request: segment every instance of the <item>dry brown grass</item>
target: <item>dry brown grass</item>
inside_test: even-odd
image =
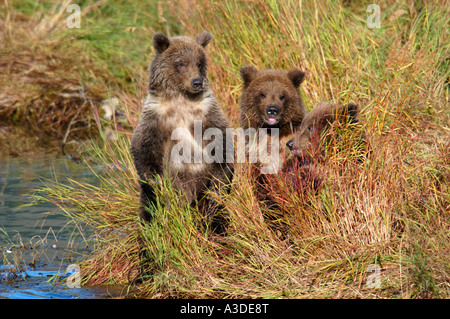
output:
[[[63,34],[64,28],[64,14],[66,6],[56,7],[44,16],[29,16],[16,11],[7,2],[0,14],[0,84],[0,120],[9,124],[26,126],[33,131],[61,140],[69,134],[73,137],[85,137],[94,132],[93,111],[101,99],[106,97],[106,86],[92,80],[102,77],[100,70],[94,61],[84,52],[75,46],[67,47],[70,40]]]

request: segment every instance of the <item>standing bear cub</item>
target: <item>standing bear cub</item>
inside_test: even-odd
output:
[[[226,141],[226,129],[229,124],[208,86],[207,71],[207,61],[205,48],[212,38],[211,33],[205,32],[194,39],[183,36],[169,38],[161,33],[156,33],[153,38],[153,44],[156,54],[149,68],[150,77],[147,97],[144,104],[140,120],[134,132],[131,143],[131,151],[140,180],[140,203],[139,216],[146,221],[152,220],[149,206],[155,202],[155,192],[150,182],[157,175],[168,174],[173,182],[191,204],[201,201],[208,190],[228,184],[232,174],[231,168],[225,163]],[[221,134],[216,134],[207,139],[203,139],[204,131],[210,128]],[[212,151],[205,146],[211,145],[211,140],[221,135]]]
[[[295,68],[287,73],[279,70],[269,70],[259,71],[250,65],[246,67],[242,67],[240,71],[243,82],[243,90],[241,98],[240,111],[240,126],[245,129],[250,128],[258,130],[262,128],[267,129],[267,133],[270,138],[277,138],[273,133],[273,129],[278,129],[279,144],[277,147],[282,153],[276,154],[276,161],[273,172],[278,171],[285,156],[284,151],[285,143],[287,139],[301,123],[305,115],[305,107],[299,91],[300,84],[304,81],[305,76],[305,72]],[[258,146],[258,153],[261,154],[259,148],[268,146],[262,144]],[[275,158],[272,154],[272,162]]]

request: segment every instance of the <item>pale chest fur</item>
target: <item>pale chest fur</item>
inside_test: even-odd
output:
[[[179,97],[164,101],[152,96],[148,96],[144,106],[144,111],[156,119],[159,127],[168,133],[167,137],[163,144],[163,166],[168,168],[170,173],[174,174],[185,173],[189,175],[195,175],[207,170],[209,166],[203,158],[208,155],[204,152],[205,143],[202,138],[202,127],[206,120],[206,116],[215,102],[213,96],[208,94],[205,98],[198,101],[193,101],[183,97]]]
[[[182,96],[170,99],[165,101],[153,96],[149,95],[146,100],[144,106],[144,112],[151,112],[153,117],[154,116],[158,117],[160,124],[167,128],[188,127],[193,124],[194,120],[204,120],[210,108],[214,102],[214,98],[209,95],[203,99],[198,101],[193,101],[183,97]]]

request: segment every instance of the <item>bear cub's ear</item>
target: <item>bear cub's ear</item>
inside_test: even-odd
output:
[[[153,45],[157,53],[160,54],[164,52],[169,47],[170,43],[169,39],[163,33],[157,32],[159,33],[155,33],[153,37]]]
[[[245,89],[251,82],[256,76],[258,72],[258,70],[252,66],[246,66],[240,68],[240,72],[244,85]]]
[[[349,123],[357,123],[358,121],[358,117],[359,109],[357,104],[353,103],[350,103],[348,104],[339,108],[339,112],[344,118]]]
[[[304,81],[306,73],[303,71],[299,69],[294,69],[290,71],[289,71],[287,75],[288,77],[296,88],[298,88],[303,81]]]
[[[195,38],[195,41],[204,48],[208,45],[213,38],[213,35],[206,31],[203,32],[203,33]]]

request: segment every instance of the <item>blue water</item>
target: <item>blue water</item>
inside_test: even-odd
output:
[[[75,163],[64,157],[57,157],[49,155],[43,155],[35,158],[0,158],[0,298],[24,298],[28,299],[41,298],[106,298],[120,295],[121,289],[117,287],[79,287],[69,288],[65,279],[74,272],[67,272],[67,267],[71,264],[75,264],[87,254],[94,243],[89,239],[90,230],[74,224],[54,205],[46,203],[30,206],[24,206],[32,201],[31,194],[48,182],[56,179],[64,184],[68,177],[81,182],[96,183],[96,178],[89,168]]]
[[[30,268],[13,276],[16,278],[7,279],[3,278],[0,281],[0,299],[49,299],[53,298],[58,299],[72,299],[76,298],[80,299],[104,298],[119,297],[121,292],[120,287],[91,287],[69,288],[60,277],[60,283],[55,283],[51,280],[55,274],[60,273],[61,269],[57,269],[54,265],[46,265],[33,269]],[[0,271],[3,269],[0,266]],[[3,275],[6,275],[6,271]]]

